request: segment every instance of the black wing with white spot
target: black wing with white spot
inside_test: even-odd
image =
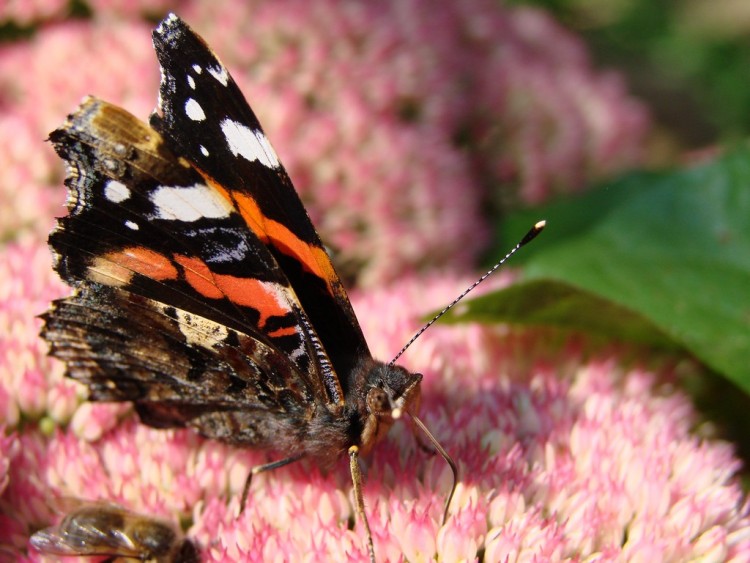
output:
[[[371,356],[343,286],[289,178],[256,118],[233,79],[204,42],[178,17],[171,15],[154,31],[154,43],[162,70],[159,109],[151,118],[152,127],[174,142],[177,151],[194,165],[204,176],[207,183],[219,186],[236,205],[247,225],[267,246],[283,270],[321,341],[346,392],[349,377],[360,358]]]

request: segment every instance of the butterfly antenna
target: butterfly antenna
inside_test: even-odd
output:
[[[431,326],[481,283],[491,275],[522,247],[535,238],[545,227],[546,221],[543,220],[536,223],[514,247],[498,262],[436,315],[428,322],[418,330],[415,334],[403,347],[389,363],[389,365],[393,365],[406,350]]]

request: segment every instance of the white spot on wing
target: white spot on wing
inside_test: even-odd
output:
[[[209,154],[208,148],[207,150],[206,147],[202,145],[199,145],[199,148],[201,152],[204,156],[209,156],[210,152]]]
[[[197,345],[209,349],[214,347],[229,336],[227,327],[204,318],[178,309],[177,314],[178,325],[181,332],[185,338],[187,344],[192,345]]]
[[[193,65],[192,66],[193,70],[197,73],[195,74],[200,74],[202,73],[202,69],[199,64],[195,64]]]
[[[169,28],[175,25],[179,20],[177,16],[173,13],[169,13],[167,17],[160,23],[157,29],[159,34],[163,35],[169,32]]]
[[[104,195],[106,199],[114,203],[119,203],[128,199],[131,194],[129,188],[119,181],[113,180],[109,180],[104,187]]]
[[[158,188],[151,194],[150,199],[155,208],[155,218],[190,222],[203,218],[224,218],[230,215],[232,208],[227,200],[212,188],[203,184],[198,184],[188,187],[178,187],[162,186]]]
[[[217,67],[208,67],[207,70],[211,76],[212,76],[224,86],[227,86],[229,77],[226,69],[222,65]]]
[[[278,157],[264,134],[259,130],[254,131],[245,125],[229,119],[225,119],[221,124],[221,129],[225,136],[229,149],[235,156],[240,155],[250,161],[257,161],[269,168],[279,168],[279,162]]]
[[[133,221],[127,220],[124,222],[125,226],[133,230],[139,230],[139,225]]]
[[[193,98],[189,98],[185,103],[185,111],[187,115],[191,120],[196,121],[201,121],[205,120],[206,116],[200,104]]]
[[[187,80],[188,84],[191,89],[195,90],[196,86],[195,81],[192,76],[188,75],[187,76]]]

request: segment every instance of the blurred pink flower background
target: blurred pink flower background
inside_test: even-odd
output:
[[[0,6],[0,20],[34,30],[30,37],[0,45],[0,136],[4,149],[0,177],[0,423],[0,556],[40,558],[26,551],[29,533],[56,520],[55,498],[108,499],[143,513],[191,523],[186,533],[200,545],[206,560],[363,560],[366,556],[360,523],[349,529],[353,514],[346,462],[326,476],[304,462],[256,477],[246,511],[235,519],[240,490],[249,467],[269,460],[265,453],[228,448],[185,431],[158,431],[139,425],[127,406],[82,404],[84,389],[62,378],[62,366],[45,357],[36,316],[67,289],[52,272],[45,237],[64,201],[63,167],[44,140],[86,94],[96,94],[146,119],[155,102],[159,69],[150,43],[151,22],[173,8],[201,34],[226,63],[253,106],[343,271],[359,283],[353,302],[375,355],[388,360],[420,325],[421,316],[451,300],[463,288],[490,231],[493,212],[504,206],[537,203],[638,163],[648,121],[645,109],[628,95],[618,76],[593,69],[582,43],[540,11],[481,0],[436,4],[421,0],[368,2],[321,1],[117,2],[90,0],[91,19],[68,19],[66,1],[10,2]],[[399,424],[368,461],[365,495],[378,557],[390,560],[540,560],[639,561],[700,559],[744,561],[750,558],[749,506],[734,476],[740,464],[729,445],[693,434],[696,418],[688,399],[672,387],[670,366],[637,366],[617,349],[591,356],[571,338],[551,347],[545,335],[474,326],[434,327],[404,356],[405,366],[424,373],[422,418],[461,465],[461,483],[445,527],[439,522],[450,479],[446,463],[419,450],[407,427]]]

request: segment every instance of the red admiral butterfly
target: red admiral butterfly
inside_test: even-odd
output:
[[[373,359],[344,288],[286,172],[233,79],[200,37],[175,15],[167,16],[152,36],[162,73],[158,108],[147,125],[119,107],[89,97],[49,139],[68,166],[69,216],[60,219],[49,240],[58,274],[75,289],[73,296],[56,301],[44,317],[43,337],[50,343],[51,354],[67,363],[66,375],[87,384],[93,401],[132,401],[143,423],[159,428],[189,427],[204,436],[236,445],[281,451],[284,459],[252,469],[243,492],[243,507],[252,475],[308,457],[326,469],[346,454],[349,458],[357,511],[364,525],[370,558],[374,561],[374,549],[362,495],[359,455],[366,455],[403,413],[407,413],[449,463],[456,479],[456,466],[417,416],[422,375]],[[519,246],[542,230],[540,222]]]

